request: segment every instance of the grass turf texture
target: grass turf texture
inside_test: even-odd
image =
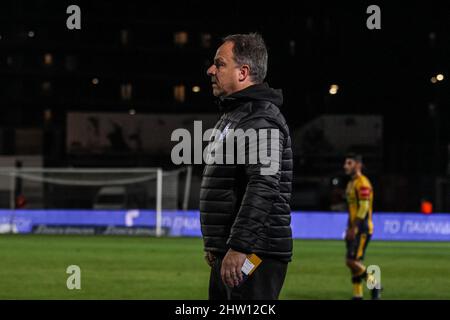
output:
[[[91,236],[0,235],[0,299],[206,299],[209,275],[209,269],[203,258],[201,238],[160,238]],[[424,242],[373,242],[369,245],[366,255],[366,265],[375,264],[380,266],[385,290],[383,299],[450,299],[450,243]],[[324,241],[296,240],[294,244],[294,258],[288,269],[288,273],[280,299],[349,299],[351,295],[351,286],[349,273],[344,264],[344,241]],[[81,269],[81,290],[68,290],[66,286],[66,268],[70,265],[78,265]],[[369,294],[365,288],[365,298]]]

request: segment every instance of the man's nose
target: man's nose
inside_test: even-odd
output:
[[[215,65],[214,64],[210,66],[207,70],[207,74],[208,76],[212,76],[215,75],[216,71]]]

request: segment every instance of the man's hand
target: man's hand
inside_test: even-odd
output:
[[[214,262],[216,258],[211,252],[207,251],[206,251],[204,256],[207,263],[210,267],[212,267]]]
[[[355,238],[357,231],[357,227],[355,226],[348,228],[346,232],[346,240],[353,241]]]
[[[231,288],[238,285],[243,279],[241,269],[244,263],[246,258],[246,254],[236,251],[229,249],[222,262],[221,271],[221,276],[224,283]]]

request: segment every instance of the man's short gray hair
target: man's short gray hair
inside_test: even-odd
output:
[[[233,49],[234,59],[237,64],[241,66],[244,65],[248,65],[250,70],[250,76],[253,82],[258,83],[262,83],[266,77],[268,56],[266,45],[261,35],[257,33],[250,33],[248,34],[239,34],[229,35],[223,39],[223,42],[231,42],[234,44]]]

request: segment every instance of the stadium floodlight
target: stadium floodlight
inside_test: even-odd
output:
[[[336,84],[332,84],[330,87],[329,92],[332,95],[338,94],[337,93],[339,89],[339,86]]]

